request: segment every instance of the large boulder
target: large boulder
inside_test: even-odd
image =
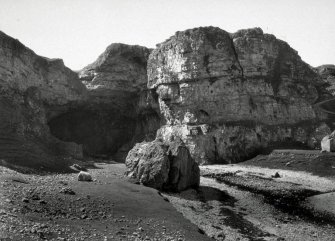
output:
[[[130,150],[126,159],[126,165],[128,169],[126,173],[127,176],[138,180],[141,184],[161,190],[181,191],[187,188],[199,186],[200,176],[199,168],[183,143],[179,140],[168,143],[164,143],[158,140],[155,140],[151,142],[144,142],[136,144],[134,148]]]
[[[335,131],[331,133],[332,134],[327,135],[322,139],[321,144],[321,150],[327,152],[335,152]]]
[[[80,171],[78,175],[78,181],[88,181],[88,182],[92,181],[92,177],[90,173],[84,171]]]
[[[162,126],[158,132],[158,137],[164,140],[177,136],[185,142],[195,160],[199,163],[229,163],[242,161],[252,157],[269,148],[304,147],[316,148],[315,140],[320,143],[319,137],[314,135],[319,127],[326,125],[327,115],[319,110],[315,103],[331,96],[326,89],[326,84],[320,77],[309,65],[302,61],[298,53],[286,43],[269,34],[265,34],[260,28],[241,30],[232,34],[215,27],[202,27],[179,32],[164,42],[158,45],[156,49],[151,52],[148,62],[148,88],[156,91],[161,112],[167,125]]]

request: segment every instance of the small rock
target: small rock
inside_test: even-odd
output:
[[[225,240],[225,234],[223,232],[219,232],[216,236],[216,238],[214,239],[219,240]]]
[[[32,200],[40,200],[40,198],[38,194],[33,194],[31,197]]]
[[[75,192],[70,188],[62,188],[60,192],[61,193],[67,194],[70,195],[75,195]]]
[[[23,197],[22,202],[27,203],[29,203],[29,199],[25,198],[24,199]]]
[[[78,181],[92,181],[92,177],[88,172],[80,171],[80,173],[78,175]]]
[[[59,181],[58,183],[63,185],[66,186],[68,185],[68,183],[64,181]]]
[[[78,171],[87,171],[87,169],[86,168],[81,166],[77,164],[72,164],[74,165],[70,166],[70,168]]]
[[[273,174],[271,177],[274,178],[280,178],[281,177],[279,173],[277,171],[274,176]]]

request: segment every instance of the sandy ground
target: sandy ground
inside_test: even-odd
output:
[[[97,169],[88,169],[95,180],[91,182],[77,182],[77,174],[57,174],[43,173],[45,175],[21,174],[0,166],[0,240],[115,240],[209,240],[207,236],[199,233],[198,228],[187,220],[172,207],[156,190],[127,182],[123,175],[125,168],[124,164],[96,164]]]

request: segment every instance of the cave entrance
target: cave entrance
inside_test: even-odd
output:
[[[48,123],[51,133],[60,140],[67,142],[74,142],[78,144],[82,144],[83,146],[84,155],[96,157],[107,157],[113,155],[123,145],[130,141],[134,135],[135,125],[135,119],[128,116],[124,116],[120,111],[107,109],[78,109],[69,111],[51,119]]]

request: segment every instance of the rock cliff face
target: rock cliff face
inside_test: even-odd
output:
[[[153,140],[160,125],[159,111],[156,92],[146,89],[147,80],[146,67],[150,50],[144,47],[119,44],[112,44],[106,50],[96,61],[86,67],[78,74],[65,67],[61,59],[48,59],[37,55],[18,41],[0,32],[0,89],[1,93],[0,102],[0,159],[12,164],[34,166],[40,165],[57,167],[65,156],[81,157],[85,155],[109,155],[116,154],[123,159],[129,150],[137,141],[148,140]]]
[[[51,121],[50,125],[53,132],[59,139],[83,144],[85,154],[92,155],[110,155],[117,154],[116,158],[125,158],[126,154],[129,150],[136,142],[144,140],[154,140],[156,131],[160,126],[160,120],[157,100],[155,100],[155,93],[146,89],[147,79],[147,61],[150,50],[144,47],[121,44],[112,44],[98,58],[95,62],[89,65],[79,72],[80,79],[85,85],[88,91],[88,98],[84,105],[80,105],[70,111],[59,116]]]
[[[206,27],[179,32],[153,50],[144,47],[121,44],[113,44],[93,63],[76,73],[64,66],[62,60],[45,58],[37,55],[18,41],[0,32],[0,159],[15,164],[51,166],[56,168],[65,156],[83,157],[81,155],[113,155],[117,159],[124,160],[126,154],[137,142],[155,140],[161,143],[170,143],[179,138],[185,143],[191,154],[191,159],[199,163],[222,163],[242,161],[268,149],[295,146],[314,148],[319,147],[321,138],[330,132],[327,114],[314,104],[330,97],[329,86],[324,80],[328,69],[319,67],[316,71],[302,61],[298,54],[286,43],[262,32],[260,28],[243,30],[231,34],[218,28]]]
[[[69,104],[80,101],[85,98],[86,87],[81,84],[76,74],[72,71],[64,66],[62,60],[58,59],[49,59],[38,56],[31,50],[27,48],[18,41],[0,32],[0,90],[1,94],[0,99],[0,159],[11,164],[37,166],[35,165],[57,167],[55,157],[64,155],[81,156],[81,146],[74,143],[65,143],[55,138],[51,135],[47,124],[48,120],[48,116],[55,112],[54,106],[60,107],[65,110]]]
[[[241,161],[252,156],[269,147],[276,146],[298,144],[314,147],[320,142],[319,132],[325,133],[329,132],[329,128],[322,122],[327,119],[325,115],[312,106],[318,101],[329,96],[324,83],[311,67],[304,63],[295,51],[286,43],[277,39],[272,35],[264,34],[260,28],[243,30],[230,34],[218,28],[206,27],[178,32],[168,40],[161,44],[150,54],[148,62],[148,88],[156,90],[159,97],[160,110],[166,121],[166,125],[162,126],[159,131],[157,137],[164,140],[177,136],[186,142],[192,154],[199,163],[220,163]]]

